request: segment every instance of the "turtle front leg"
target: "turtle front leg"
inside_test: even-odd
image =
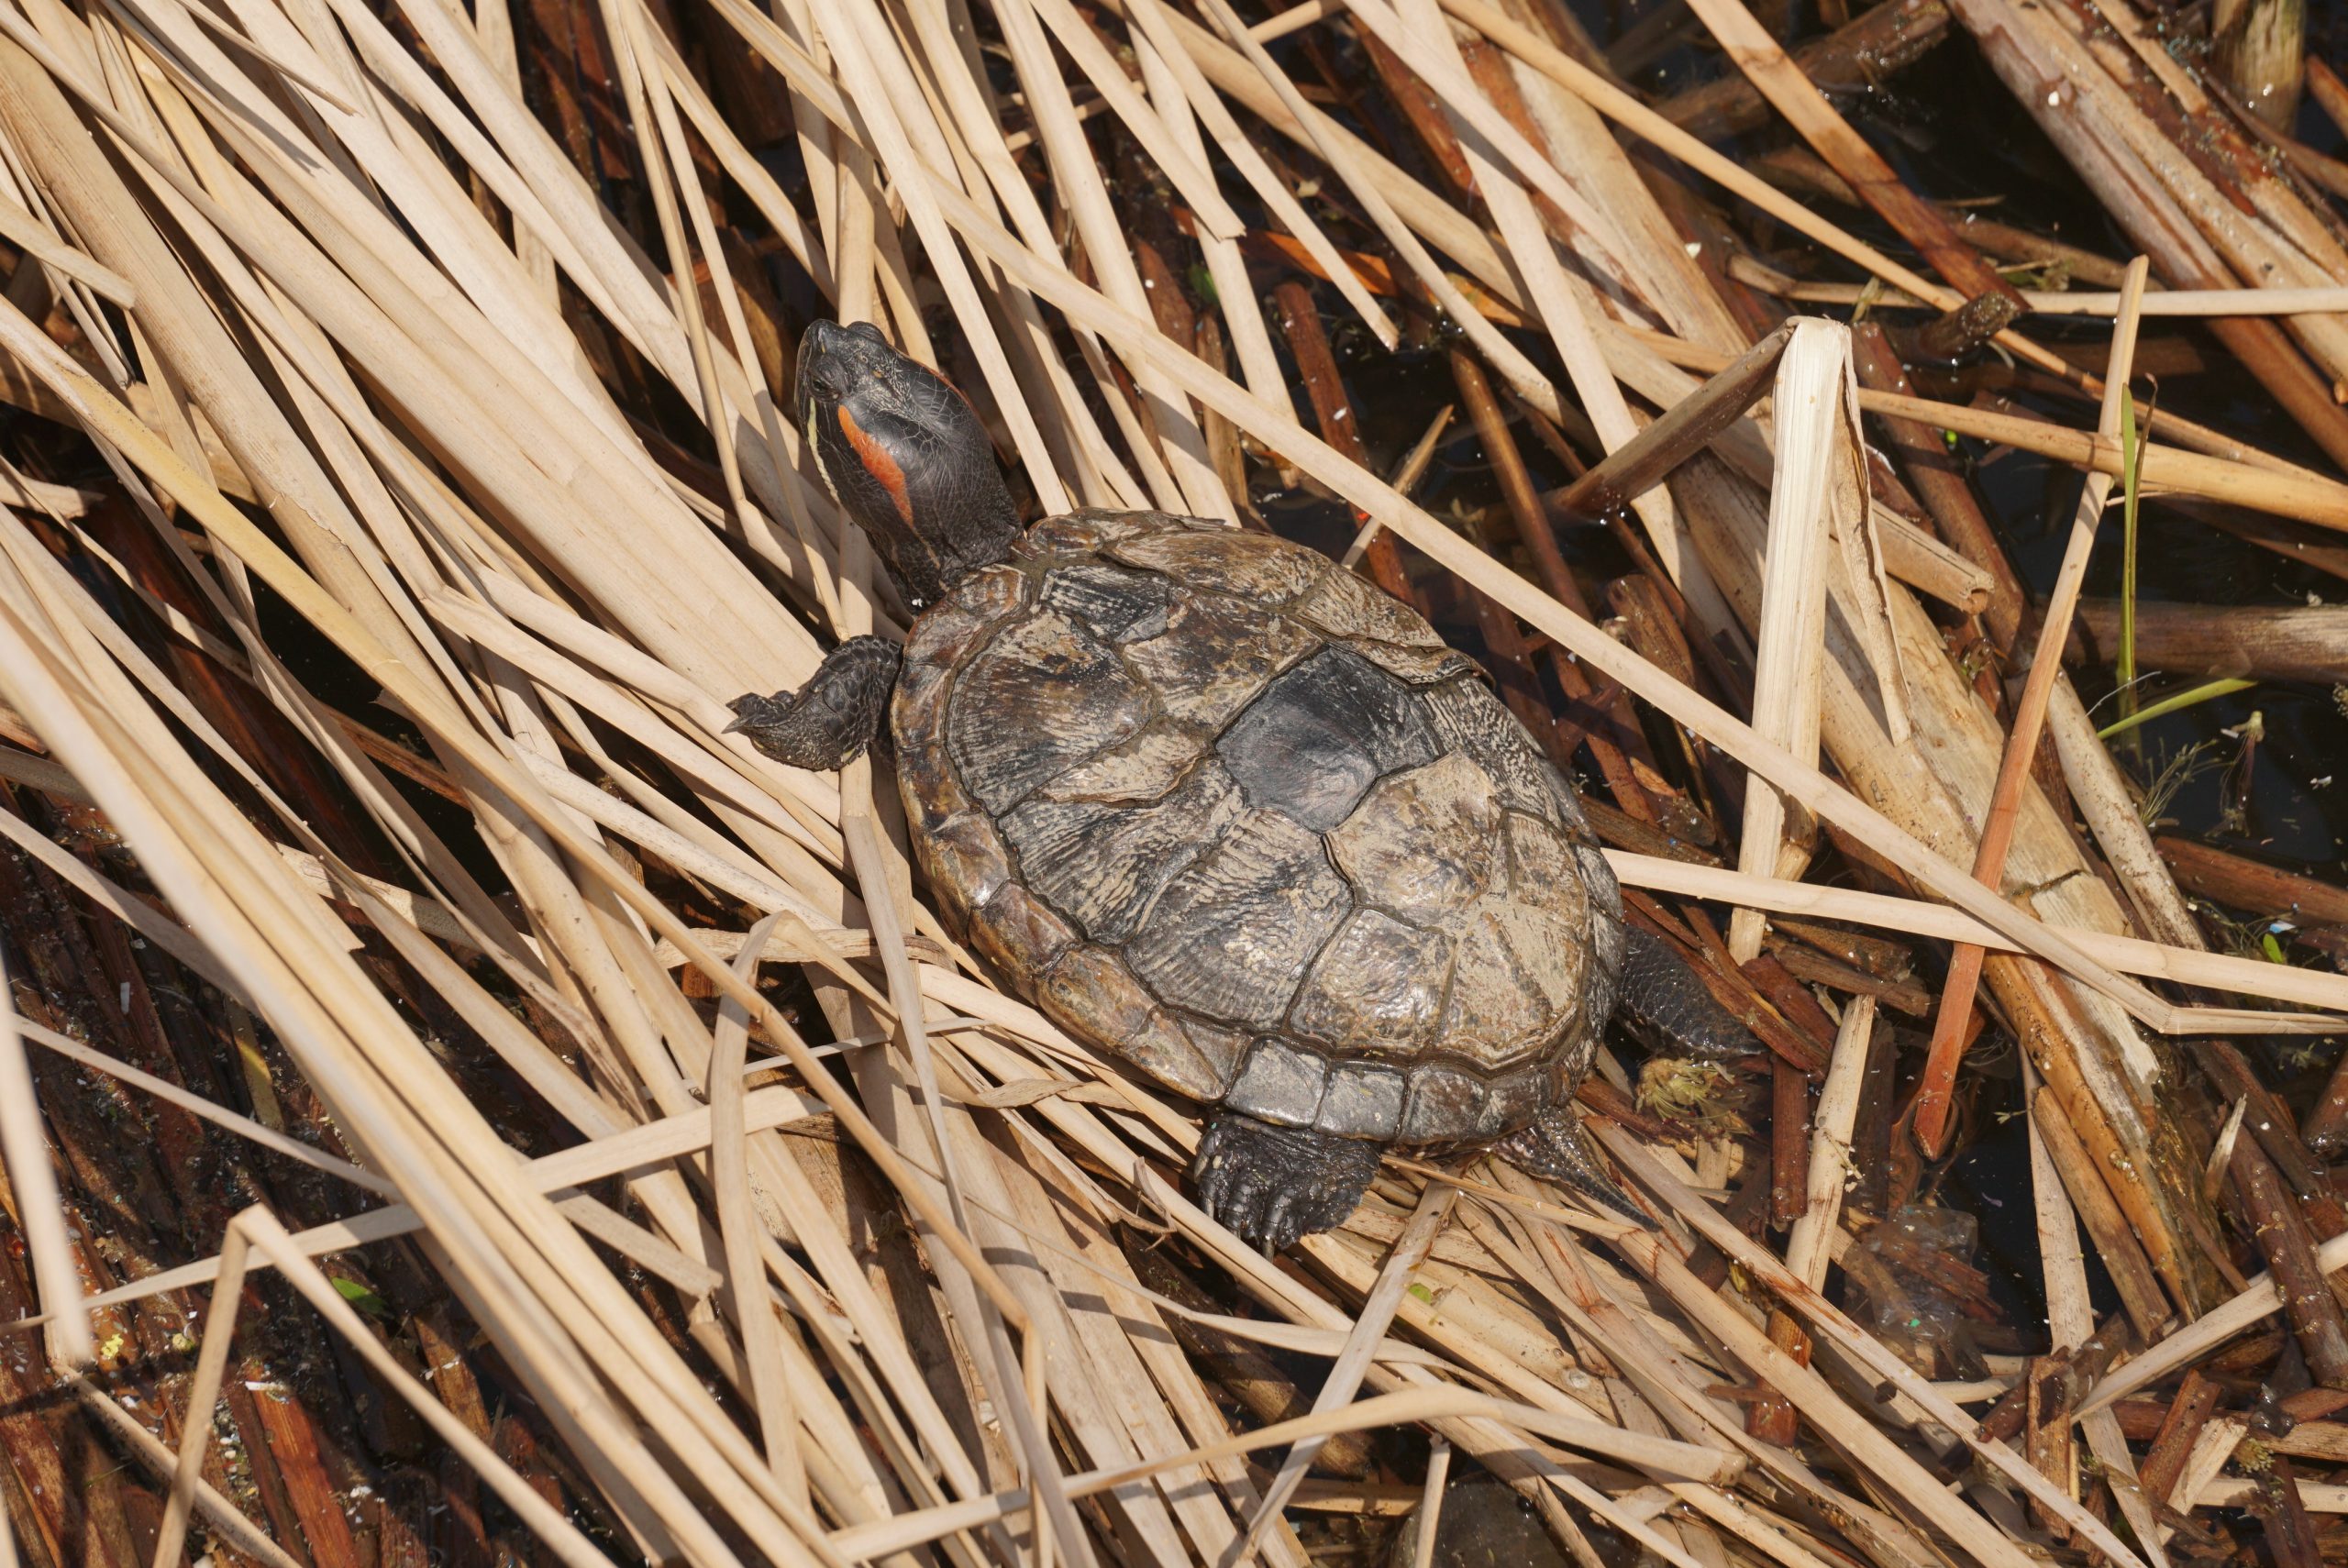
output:
[[[1285,1248],[1305,1235],[1334,1228],[1352,1214],[1375,1173],[1382,1145],[1312,1130],[1279,1126],[1229,1110],[1210,1120],[1192,1165],[1192,1177],[1204,1207],[1219,1220],[1269,1253]]]
[[[790,766],[818,771],[836,770],[866,750],[880,732],[903,657],[897,646],[880,636],[865,635],[848,639],[826,656],[811,679],[795,692],[742,696],[728,705],[738,717],[726,729],[744,733],[759,751]]]
[[[1616,1015],[1642,1044],[1657,1055],[1713,1060],[1755,1054],[1763,1049],[1745,1026],[1716,999],[1703,981],[1668,943],[1652,932],[1625,923],[1626,946]]]
[[[1528,1174],[1555,1181],[1646,1229],[1656,1229],[1656,1223],[1621,1187],[1589,1143],[1577,1111],[1565,1103],[1542,1110],[1529,1125],[1496,1143],[1493,1152]]]

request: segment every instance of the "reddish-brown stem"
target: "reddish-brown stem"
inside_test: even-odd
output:
[[[2034,655],[2012,721],[1975,857],[1973,876],[1986,887],[1998,889],[2019,821],[2022,793],[2043,728],[2072,617],[2110,486],[2109,476],[2088,477],[2075,518],[2072,534],[2035,645]],[[1914,1133],[1923,1151],[1935,1156],[1945,1146],[1950,1094],[1978,982],[1983,955],[1979,948],[1958,946],[1935,1023],[1925,1075],[1917,1095]],[[2137,306],[2146,282],[2149,265],[2140,257],[2131,265],[2114,335],[2113,378],[2106,394],[2099,432],[2117,437],[2121,406],[2137,322]]]

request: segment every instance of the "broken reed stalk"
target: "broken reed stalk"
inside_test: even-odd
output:
[[[77,1373],[65,1375],[63,1382],[102,1425],[115,1435],[150,1471],[166,1479],[176,1474],[175,1452],[115,1399]],[[199,1476],[194,1488],[194,1504],[210,1526],[235,1549],[269,1568],[303,1568],[297,1562],[248,1518],[223,1494]]]
[[[1660,116],[1617,85],[1576,61],[1531,28],[1482,0],[1443,0],[1445,8],[1625,128],[1722,184],[1776,218],[1880,278],[1951,312],[1964,304],[1966,295],[1933,284],[1786,195]],[[1997,342],[2042,368],[2067,379],[2077,374],[2045,349],[2008,329],[1998,334]],[[1842,125],[1831,107],[1824,107],[1824,117],[1812,122],[1828,134],[1827,120]],[[1786,84],[1790,93],[1800,92],[1789,80]],[[1850,135],[1846,125],[1838,134]]]
[[[810,1500],[790,1393],[782,1378],[779,1336],[782,1331],[764,1287],[764,1269],[759,1253],[743,1102],[749,1018],[737,1003],[722,1003],[703,1095],[709,1105],[711,1174],[731,1307],[749,1374],[750,1396],[769,1463],[786,1491],[803,1507]],[[785,914],[777,911],[751,928],[732,966],[745,980],[753,978],[770,936]]]
[[[2229,1339],[2285,1309],[2284,1291],[2269,1275],[2260,1274],[2232,1298],[2107,1375],[2078,1403],[2082,1414],[2102,1409],[2128,1395],[2174,1375]],[[2315,1268],[2326,1277],[2348,1266],[2348,1234],[2331,1238],[2315,1248]]]
[[[2348,313],[2348,288],[2327,286],[2303,288],[2149,289],[2139,310],[2143,317],[2257,317]],[[1740,278],[1784,297],[1807,303],[1854,305],[1864,301],[1874,308],[1933,309],[1928,303],[1864,285],[1800,282],[1755,265],[1737,268]],[[2114,316],[2121,307],[2122,296],[2116,291],[2046,292],[2025,289],[2020,295],[2032,315]]]
[[[2110,475],[2089,473],[2078,502],[2060,569],[2046,607],[1977,849],[1974,872],[1986,887],[1999,888],[2017,819],[2021,790],[2042,734],[2073,614],[2110,490]],[[1925,1068],[1914,1099],[1913,1129],[1920,1146],[1933,1156],[1944,1148],[1953,1087],[1985,951],[1969,944],[1956,948],[1935,1020]],[[2116,320],[2110,367],[2099,436],[2117,440],[2138,316],[2125,306]],[[2150,264],[2141,256],[2132,262],[2123,293],[2132,304],[2143,293]]]
[[[1432,1446],[1416,1520],[1416,1535],[1411,1568],[1431,1568],[1437,1543],[1445,1485],[1449,1475],[1451,1451],[1449,1444],[1437,1438]]]
[[[1792,63],[1806,79],[1822,92],[1859,89],[1923,58],[1946,36],[1952,23],[1941,0],[1900,0],[1864,11],[1833,31],[1800,44],[1789,51]],[[1692,135],[1711,139],[1752,130],[1768,122],[1775,107],[1746,76],[1726,74],[1657,103],[1656,111]]]
[[[2317,1260],[2312,1235],[2297,1198],[2254,1137],[2236,1137],[2227,1164],[2252,1234],[2278,1287],[2285,1317],[2304,1357],[2309,1375],[2321,1387],[2348,1388],[2348,1322]]]
[[[2084,1256],[2078,1243],[2078,1220],[2048,1152],[2037,1118],[2027,1122],[2032,1184],[2053,1348],[2057,1354],[2082,1351],[2088,1345],[2096,1329]],[[2100,1411],[2079,1420],[2097,1463],[2102,1466],[2120,1511],[2156,1567],[2165,1561],[2151,1504],[2137,1481],[2134,1462],[2116,1419]],[[2068,1476],[2055,1477],[2077,1487],[2076,1455],[2067,1441],[2072,1415],[2067,1408],[2056,1411],[2058,1447],[2070,1461]],[[2032,1103],[2039,1103],[2041,1087],[2035,1071],[2024,1066],[2024,1092]],[[2052,1384],[2067,1399],[2073,1384],[2066,1366],[2037,1388]]]
[[[1760,625],[1756,636],[1753,706],[1757,734],[1804,763],[1814,763],[1818,753],[1827,591],[1826,562],[1832,540],[1864,529],[1866,491],[1854,410],[1848,331],[1832,323],[1797,322],[1779,359],[1772,398],[1778,440]],[[1737,867],[1749,876],[1799,878],[1815,829],[1788,837],[1785,801],[1776,791],[1764,786],[1747,792]],[[1728,950],[1738,964],[1748,963],[1759,954],[1764,923],[1758,911],[1740,908],[1732,916]]]
[[[2138,667],[2176,673],[2329,684],[2348,680],[2348,608],[2334,606],[2242,606],[2140,602],[2134,611],[2135,656]],[[2110,663],[2118,649],[2122,613],[2115,601],[2081,599],[2076,622],[2094,659]]]
[[[568,1568],[593,1568],[608,1561],[575,1525],[530,1485],[397,1362],[367,1330],[357,1312],[316,1266],[294,1252],[282,1225],[263,1209],[246,1210],[231,1227],[243,1226],[250,1245],[267,1254],[304,1297],[451,1448],[496,1490],[502,1501],[524,1519],[541,1541]],[[192,1468],[190,1454],[183,1451],[182,1471]],[[232,1279],[224,1270],[223,1284]],[[241,1282],[241,1268],[233,1278]]]
[[[1601,446],[1611,454],[1635,439],[1637,431],[1626,400],[1607,364],[1595,331],[1598,299],[1560,264],[1551,245],[1551,231],[1578,232],[1574,207],[1559,204],[1545,184],[1541,190],[1544,208],[1498,162],[1482,121],[1468,116],[1446,97],[1446,112],[1466,165],[1468,190],[1482,194],[1501,230],[1503,249],[1537,310]],[[1446,71],[1468,63],[1437,0],[1407,0],[1401,17],[1415,28],[1423,50],[1436,51]],[[1519,491],[1530,494],[1530,485],[1512,485],[1511,500],[1520,512],[1520,532],[1540,564],[1550,591],[1572,604],[1577,598],[1546,526],[1525,516]],[[1643,489],[1629,499],[1652,540],[1676,545],[1677,528],[1666,497]],[[1531,117],[1523,100],[1513,99],[1518,120]],[[1488,74],[1487,81],[1511,83],[1506,73]],[[1471,90],[1468,103],[1482,101]]]
[[[210,1310],[206,1317],[195,1372],[189,1385],[186,1422],[172,1474],[165,1513],[158,1528],[152,1568],[177,1568],[202,1472],[203,1457],[213,1430],[211,1413],[219,1396],[241,1300],[249,1245],[245,1230],[232,1221],[224,1242]]]
[[[2209,23],[2215,64],[2238,100],[2252,116],[2278,131],[2288,131],[2297,120],[2306,50],[2306,0],[2217,0]]]

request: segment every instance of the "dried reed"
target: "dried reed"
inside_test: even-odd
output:
[[[0,1164],[39,1290],[22,1325],[108,1431],[160,1478],[154,1567],[288,1561],[225,1488],[215,1408],[244,1415],[238,1359],[287,1313],[413,1412],[473,1517],[488,1493],[551,1560],[698,1565],[1312,1560],[1296,1527],[1340,1434],[1428,1428],[1422,1568],[1449,1464],[1473,1460],[1526,1496],[1586,1565],[1598,1522],[1677,1568],[2024,1565],[2051,1534],[2118,1565],[2163,1559],[2114,1406],[2276,1309],[2205,1261],[2138,1022],[2166,1033],[2325,1032],[2348,1008],[2339,975],[2207,953],[2177,926],[2139,926],[2131,908],[2185,908],[2088,723],[2058,676],[2064,633],[2110,473],[2122,461],[2110,420],[2092,433],[1859,388],[1850,333],[1811,319],[1752,346],[1611,120],[1915,301],[2012,293],[1939,212],[1899,185],[1736,0],[1693,6],[1770,100],[1927,256],[1933,282],[1758,181],[1614,85],[1531,17],[1482,0],[1312,0],[1253,26],[1224,0],[0,1],[0,237],[18,255],[0,304],[6,396],[73,428],[111,480],[0,485],[0,867],[71,899],[150,1008],[156,975],[201,998],[250,1077],[270,1052],[340,1152],[36,1017],[39,987],[0,988]],[[904,823],[869,759],[832,779],[784,767],[725,730],[741,692],[789,686],[822,642],[905,621],[782,415],[790,331],[767,253],[827,310],[962,372],[1044,511],[1150,503],[1252,525],[1251,463],[1276,465],[1343,500],[1355,553],[1427,602],[1465,594],[1499,662],[1573,671],[1576,715],[1532,713],[1610,758],[1611,860],[1776,1051],[1776,1159],[1790,1239],[1781,1259],[1722,1216],[1700,1177],[1726,1179],[1729,1145],[1663,1121],[1605,1138],[1664,1227],[1653,1232],[1567,1206],[1512,1170],[1395,1159],[1346,1226],[1257,1256],[1182,1193],[1196,1111],[1000,990],[912,881]],[[1764,911],[1955,944],[2031,1046],[2033,1182],[2057,1354],[2084,1355],[2077,1224],[2125,1275],[2135,1317],[2198,1317],[2033,1428],[2019,1451],[1825,1295],[1880,1049],[1867,974],[1818,954],[1840,1021],[1780,963]],[[1410,499],[1449,410],[1388,480],[1297,419],[1248,264],[1259,213],[1390,348],[1433,306],[1461,331],[1462,401],[1488,444],[1531,434],[1588,469],[1564,503],[1621,513],[1621,641],[1576,609],[1581,591],[1513,450],[1496,460],[1541,586]],[[2004,442],[2090,470],[2072,560],[2009,735],[1954,661],[1916,588],[1955,623],[1979,613],[2008,577],[1933,534],[1867,468],[1864,412]],[[281,1203],[239,1201],[202,1239],[127,1278],[75,1235],[44,1136],[67,1124],[28,1043],[382,1205],[302,1223]],[[1301,29],[1344,29],[1426,111],[1414,128],[1457,164],[1456,201],[1363,141],[1295,75]],[[2348,486],[2163,416],[2180,447],[2145,446],[2141,478],[2163,490],[2348,527]],[[416,1357],[319,1260],[389,1256],[404,1236],[491,1348],[502,1401],[493,1419],[472,1356]],[[2280,317],[2307,354],[2347,363],[2329,237],[2277,197],[2263,219],[2307,253],[2271,298],[2231,286],[2156,293],[2144,313]],[[1735,869],[1636,852],[1703,812],[1663,775],[1642,702],[1738,826]],[[1257,1388],[1235,1423],[1187,1344],[1276,1349],[1315,1386]],[[2131,900],[2114,895],[2030,761],[2043,723]],[[525,94],[518,42],[559,11],[579,53],[551,107]],[[2227,1441],[2186,1461],[2174,1496],[2199,1507],[2235,1496]],[[155,1313],[203,1328],[184,1379],[143,1346]],[[0,1568],[57,1562],[53,1532],[0,1520]],[[1802,880],[1813,856],[1888,869],[1879,892]],[[2066,1458],[2078,1421],[2136,1550]],[[2011,331],[1999,341],[2074,392],[2104,389]],[[2119,304],[2111,396],[2125,386],[2141,262]],[[70,818],[128,852],[77,855],[51,836]],[[1137,222],[1133,179],[1163,183],[1166,223]],[[1969,975],[1942,1001],[1949,1038],[1971,1012]],[[526,1105],[468,1091],[491,1065]]]

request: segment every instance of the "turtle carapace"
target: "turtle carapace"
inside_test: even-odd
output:
[[[737,728],[781,762],[835,769],[871,743],[886,709],[913,846],[945,917],[1014,987],[1065,1029],[1210,1110],[1192,1175],[1209,1209],[1251,1240],[1274,1248],[1346,1220],[1390,1145],[1454,1153],[1485,1147],[1640,1219],[1585,1143],[1570,1102],[1617,1008],[1682,1051],[1725,1055],[1756,1048],[1666,944],[1624,924],[1617,885],[1571,790],[1481,678],[1418,613],[1309,547],[1161,513],[1076,512],[1020,529],[981,425],[957,392],[866,326],[814,325],[801,348],[794,411],[830,490],[863,528],[917,618],[903,649],[871,636],[842,644],[798,692],[737,700]]]

